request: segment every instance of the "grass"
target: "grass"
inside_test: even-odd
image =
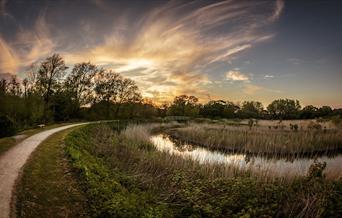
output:
[[[43,128],[38,128],[26,130],[23,131],[18,133],[17,135],[21,135],[23,136],[17,139],[16,140],[15,136],[9,137],[0,138],[0,155],[1,155],[15,145],[19,143],[30,136],[31,136],[37,133],[50,129],[66,125],[70,124],[68,123],[64,123],[62,124],[55,124],[49,125]]]
[[[250,128],[247,126],[234,126],[214,124],[196,124],[192,123],[185,127],[172,129],[166,132],[174,138],[212,149],[226,152],[254,154],[259,155],[278,155],[282,156],[299,155],[334,154],[342,150],[342,132],[340,129],[318,130],[291,130],[287,129],[271,128],[263,126],[254,126]]]
[[[73,173],[64,152],[64,145],[63,138],[75,128],[71,128],[55,134],[46,139],[34,152],[28,162],[25,164],[21,179],[16,190],[16,213],[17,217],[78,217],[87,215],[87,209],[86,200],[76,181]]]
[[[66,138],[66,150],[70,157],[72,163],[79,173],[79,182],[89,201],[91,216],[96,217],[322,217],[336,217],[341,215],[342,189],[341,181],[332,181],[326,180],[323,173],[324,164],[318,163],[312,166],[307,177],[301,178],[294,178],[290,181],[279,178],[264,178],[256,176],[247,171],[240,171],[232,167],[227,167],[219,165],[202,165],[194,161],[156,151],[147,138],[146,135],[156,127],[150,128],[146,126],[130,126],[121,131],[109,125],[89,125],[72,132]]]

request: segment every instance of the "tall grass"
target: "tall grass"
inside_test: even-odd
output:
[[[320,168],[313,170],[308,178],[295,178],[290,181],[274,178],[270,180],[259,178],[248,171],[240,171],[236,168],[218,165],[202,165],[197,162],[177,156],[172,156],[167,153],[157,151],[150,146],[140,146],[148,142],[147,135],[156,128],[164,128],[156,126],[129,126],[124,130],[117,132],[103,125],[92,125],[76,131],[67,138],[67,151],[71,158],[74,166],[80,171],[81,183],[89,198],[95,216],[108,217],[228,217],[238,217],[242,216],[253,217],[269,216],[288,217],[299,216],[303,217],[334,216],[338,215],[338,203],[342,196],[338,191],[341,187],[341,183],[326,181],[320,172]]]
[[[265,127],[259,127],[255,126],[251,128],[244,126],[233,126],[210,124],[189,124],[191,125],[181,128],[177,128],[167,131],[172,137],[212,149],[230,152],[240,152],[252,154],[283,155],[295,155],[318,154],[328,154],[341,151],[342,147],[342,130],[300,130],[296,131],[292,130],[277,129]]]

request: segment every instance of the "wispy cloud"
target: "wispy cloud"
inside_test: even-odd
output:
[[[17,73],[17,71],[22,69],[39,60],[49,55],[55,51],[56,44],[50,36],[50,32],[49,27],[46,23],[44,13],[36,20],[34,27],[31,29],[20,29],[17,33],[15,39],[9,43],[0,35],[0,73],[4,73],[6,72],[13,73]]]
[[[276,0],[275,4],[275,8],[273,13],[271,17],[268,19],[271,21],[277,20],[280,16],[283,10],[285,5],[284,0]]]
[[[101,39],[95,42],[84,43],[88,46],[65,50],[57,46],[61,44],[68,44],[64,40],[50,37],[55,34],[46,22],[44,14],[38,18],[34,27],[30,29],[19,30],[15,42],[7,43],[2,38],[7,57],[0,59],[6,63],[6,68],[12,70],[18,69],[54,52],[61,52],[68,64],[72,64],[83,61],[90,61],[112,69],[136,80],[146,96],[155,96],[159,99],[170,99],[175,95],[192,91],[198,95],[207,95],[206,90],[202,87],[209,82],[208,76],[204,73],[209,66],[218,62],[225,64],[240,52],[250,49],[256,44],[271,39],[274,33],[265,31],[264,27],[275,21],[280,15],[283,8],[283,2],[255,1],[237,1],[227,0],[216,3],[209,3],[205,1],[180,2],[176,1],[171,1],[145,11],[138,19],[132,19],[132,15],[123,13],[112,17],[113,21],[111,29],[107,34],[97,36]],[[231,73],[231,80],[249,80],[248,76]],[[87,35],[89,31],[86,22],[79,26],[79,31]],[[92,0],[98,8],[103,8],[106,2],[102,0]],[[258,22],[261,20],[268,20],[268,22]]]
[[[265,77],[263,78],[267,79],[274,78],[274,75],[269,75],[267,74],[263,76]]]
[[[207,77],[202,73],[206,67],[216,62],[227,62],[236,54],[250,48],[255,44],[272,38],[273,33],[260,31],[265,24],[257,23],[261,16],[267,19],[275,14],[264,14],[261,9],[267,7],[273,7],[273,4],[266,2],[252,2],[224,1],[217,3],[209,4],[180,3],[172,1],[164,5],[146,12],[137,24],[128,23],[125,16],[119,17],[114,25],[121,28],[114,28],[110,34],[106,35],[103,43],[92,48],[73,53],[66,54],[66,59],[75,62],[86,59],[98,63],[102,63],[106,65],[113,65],[113,70],[122,72],[136,70],[140,70],[138,82],[140,86],[149,85],[146,92],[153,93],[159,90],[158,98],[163,95],[171,97],[175,94],[185,92],[185,87],[192,87],[195,93],[206,95],[200,85],[209,83]],[[233,79],[248,80],[247,76],[231,74]],[[157,76],[166,80],[164,81],[151,81]],[[217,31],[215,30],[229,28],[225,31]],[[282,8],[276,7],[280,12]],[[120,63],[120,67],[114,67]],[[130,30],[134,29],[133,34]]]
[[[0,73],[15,73],[18,69],[19,64],[20,66],[20,62],[14,51],[2,37],[0,35]]]
[[[235,70],[233,70],[226,73],[226,78],[227,80],[238,81],[248,81],[250,80],[248,76],[244,74],[239,71]]]

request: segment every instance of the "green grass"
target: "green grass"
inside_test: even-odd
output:
[[[69,123],[64,123],[62,124],[55,124],[49,125],[43,128],[38,128],[26,130],[23,131],[18,133],[17,135],[23,135],[23,137],[19,139],[15,139],[14,136],[10,137],[5,137],[0,139],[0,155],[1,155],[10,149],[10,148],[19,143],[30,136],[31,136],[37,133],[50,129],[66,125],[71,124]]]
[[[289,180],[278,178],[261,178],[247,171],[242,171],[220,165],[202,165],[194,161],[156,151],[149,143],[142,129],[151,130],[146,126],[142,128],[131,127],[120,133],[105,125],[90,125],[72,132],[66,137],[67,151],[74,166],[79,172],[79,181],[89,200],[92,217],[299,217],[335,217],[341,215],[342,189],[341,181],[327,181],[322,173],[325,165],[319,164],[313,165],[308,176]]]
[[[16,211],[17,217],[78,217],[87,215],[87,209],[86,200],[75,179],[74,174],[71,170],[68,160],[66,158],[64,151],[64,137],[73,130],[72,129],[68,129],[51,136],[47,139],[36,149],[27,163],[25,164],[21,179],[16,190]]]

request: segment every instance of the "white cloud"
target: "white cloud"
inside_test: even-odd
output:
[[[267,75],[267,74],[263,77],[266,79],[274,78],[274,75]]]
[[[226,73],[226,78],[227,80],[238,81],[248,81],[250,80],[248,76],[244,74],[239,71],[235,70],[232,70]]]

